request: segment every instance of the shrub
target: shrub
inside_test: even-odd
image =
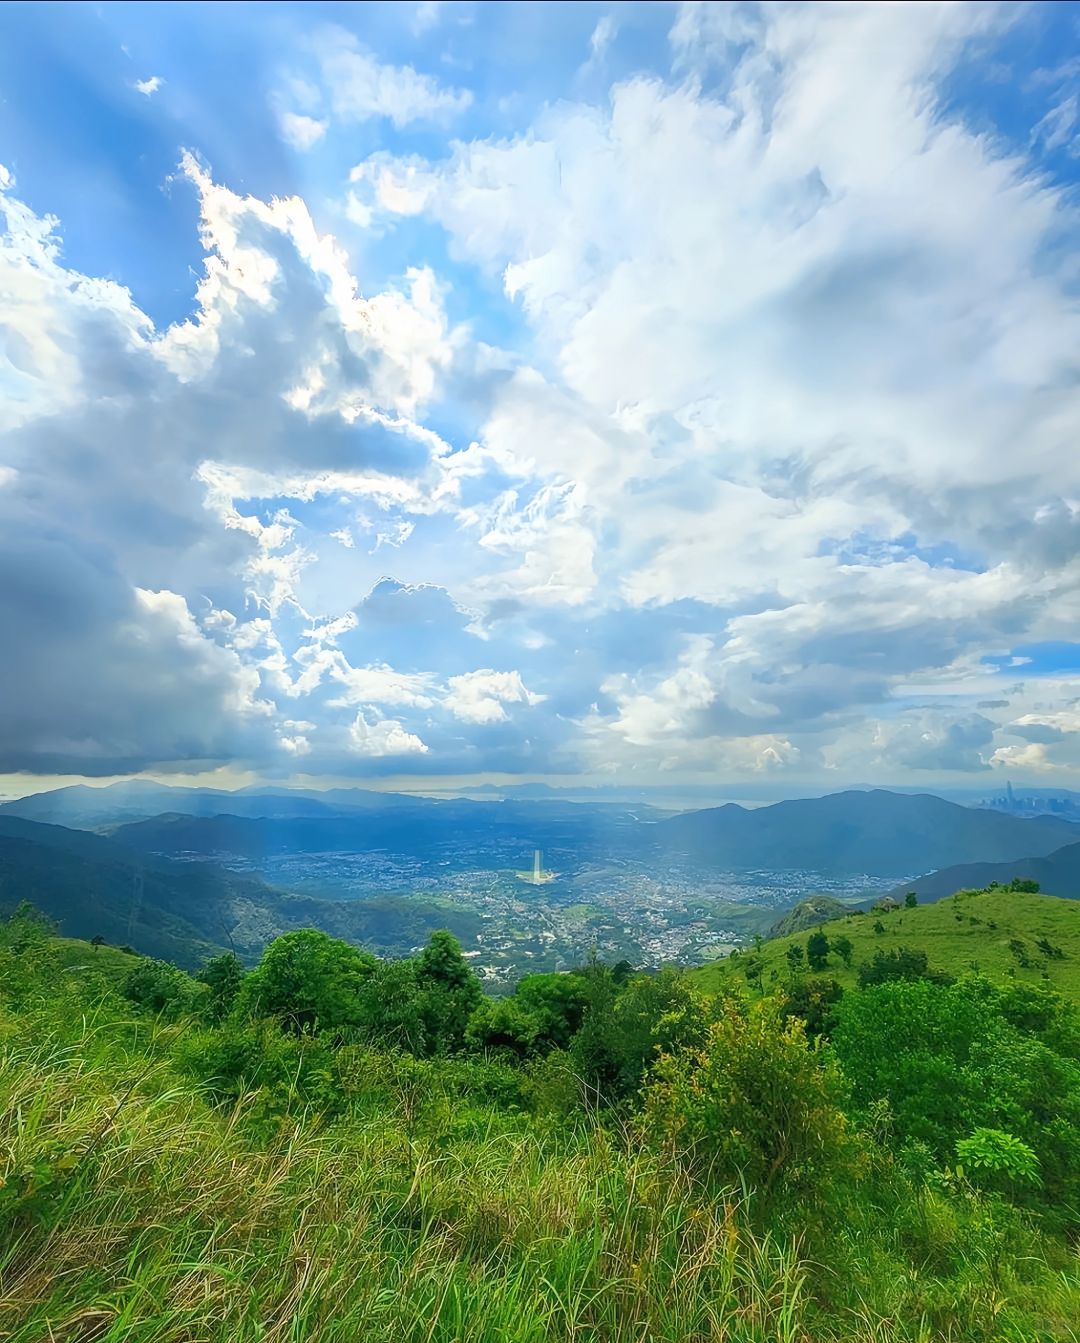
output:
[[[998,990],[987,981],[973,977],[948,986],[921,980],[888,982],[844,997],[838,1006],[830,1046],[849,1080],[855,1109],[865,1113],[880,1101],[888,1101],[898,1142],[922,1141],[942,1164],[952,1160],[957,1142],[981,1128],[1000,1130],[1027,1144],[1040,1162],[1047,1205],[1058,1208],[1063,1218],[1073,1217],[1080,1204],[1080,1065],[1074,1013],[1046,990],[1021,985]]]
[[[949,977],[939,972],[933,972],[928,969],[928,958],[925,952],[905,947],[900,947],[893,950],[876,952],[872,961],[859,967],[858,984],[863,987],[899,980],[929,979],[938,982],[950,982]]]
[[[826,967],[830,948],[828,937],[821,930],[817,930],[808,937],[806,949],[806,956],[809,967],[812,971],[820,971]]]
[[[964,1170],[991,1188],[1019,1184],[1040,1184],[1039,1163],[1035,1154],[1027,1144],[1010,1134],[997,1129],[980,1127],[968,1138],[956,1141],[956,1155]]]
[[[143,957],[128,973],[121,985],[121,994],[140,1010],[172,1020],[194,1010],[205,992],[185,973],[170,963]]]
[[[767,1198],[776,1193],[819,1188],[850,1169],[854,1148],[840,1104],[842,1080],[834,1064],[820,1053],[808,1049],[802,1023],[797,1018],[782,1023],[775,1004],[767,1000],[749,1003],[728,997],[701,1045],[661,1057],[646,1092],[645,1127],[652,1140],[666,1146],[681,1164],[712,1186],[746,1184]]]
[[[819,977],[802,980],[792,986],[782,1002],[781,1015],[784,1020],[795,1016],[803,1021],[807,1035],[812,1038],[829,1034],[834,1020],[834,1007],[844,993],[840,985],[834,978]]]
[[[251,1116],[257,1127],[296,1109],[313,1109],[328,1116],[339,1113],[345,1101],[333,1050],[323,1037],[284,1031],[273,1022],[233,1020],[218,1028],[190,1034],[177,1044],[177,1057],[182,1066],[203,1082],[213,1098],[231,1102],[253,1093],[258,1099]]]
[[[245,974],[244,966],[233,952],[226,952],[209,960],[197,976],[198,981],[207,986],[208,992],[205,1000],[204,1011],[209,1020],[219,1022],[229,1015],[235,1005]]]
[[[238,1001],[247,1014],[273,1016],[287,1029],[297,1033],[319,1029],[336,1030],[358,1024],[360,992],[377,965],[375,958],[340,940],[312,928],[281,935],[267,946],[258,966],[244,981]]]

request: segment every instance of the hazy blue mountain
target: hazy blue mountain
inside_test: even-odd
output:
[[[131,780],[100,787],[78,785],[31,795],[1,805],[0,814],[75,828],[97,829],[168,813],[208,817],[225,813],[239,816],[275,818],[346,815],[363,810],[391,808],[402,804],[422,807],[427,800],[363,789],[335,789],[322,792],[262,786],[233,790],[175,787],[142,780]]]
[[[1016,878],[1029,878],[1039,882],[1041,890],[1048,894],[1071,899],[1080,899],[1080,842],[1074,842],[1046,855],[1030,856],[1015,861],[998,863],[982,862],[946,867],[897,888],[894,897],[900,897],[908,890],[915,890],[922,902],[933,902],[961,889],[983,889],[992,882],[1005,884]]]
[[[457,911],[424,899],[381,896],[355,901],[332,901],[289,895],[253,876],[228,872],[211,863],[187,863],[139,854],[113,840],[80,831],[0,815],[0,912],[8,913],[25,898],[57,920],[64,935],[90,938],[99,934],[112,944],[129,944],[138,951],[192,967],[228,945],[252,959],[269,939],[293,928],[314,926],[386,954],[405,954],[439,928],[449,928],[465,941],[474,938],[481,922],[471,910]]]
[[[885,875],[908,871],[915,874],[958,863],[1010,861],[1034,854],[1046,854],[1077,838],[1073,824],[1051,817],[1020,818],[961,806],[935,796],[873,790],[844,792],[820,798],[792,800],[750,810],[734,804],[672,817],[655,827],[661,842],[670,850],[724,869],[810,870],[823,873]]]
[[[509,845],[530,858],[532,848],[595,843],[598,839],[615,848],[636,848],[649,830],[631,813],[618,808],[601,808],[572,803],[481,802],[462,800],[432,802],[427,799],[409,799],[388,807],[359,810],[330,817],[249,818],[230,815],[203,817],[164,815],[119,826],[113,832],[116,839],[143,852],[240,855],[255,859],[267,854],[353,852],[377,849],[413,855],[438,854],[447,848],[502,849]]]

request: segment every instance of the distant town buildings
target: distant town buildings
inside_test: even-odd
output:
[[[1080,822],[1080,802],[1075,795],[1069,793],[1054,795],[1040,791],[1027,794],[1019,794],[1014,791],[1011,781],[1007,781],[1003,793],[984,800],[978,804],[982,808],[1014,815],[1028,816],[1041,815],[1053,815],[1069,820]]]

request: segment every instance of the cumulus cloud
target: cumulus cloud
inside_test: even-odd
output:
[[[957,60],[1009,17],[979,5],[784,7],[683,5],[671,30],[676,78],[635,77],[615,85],[606,106],[567,102],[548,108],[527,133],[457,143],[442,160],[377,156],[353,173],[354,189],[375,215],[437,219],[458,252],[496,281],[529,322],[549,373],[521,370],[502,380],[468,469],[512,486],[472,514],[487,546],[526,558],[475,590],[515,602],[657,607],[694,601],[714,608],[709,652],[698,667],[669,647],[669,671],[647,690],[608,682],[618,711],[597,713],[610,741],[692,752],[703,715],[748,739],[763,720],[801,746],[803,763],[835,741],[834,757],[860,768],[969,770],[989,760],[1005,719],[909,722],[883,757],[874,707],[901,702],[913,677],[966,679],[971,660],[1029,639],[1068,638],[1077,587],[1076,349],[1080,347],[1080,313],[1061,241],[1071,226],[1067,198],[1019,154],[968,128],[940,95]],[[1059,138],[1068,107],[1039,132]]]
[[[164,82],[162,78],[155,75],[142,80],[135,81],[134,88],[141,94],[149,98],[160,89]]]
[[[233,195],[190,157],[183,168],[199,195],[207,260],[194,318],[159,333],[121,286],[73,274],[62,262],[56,225],[5,195],[7,228],[0,251],[0,299],[5,330],[3,488],[0,492],[0,599],[11,647],[6,658],[0,768],[109,772],[167,762],[242,758],[272,768],[277,756],[315,753],[320,724],[294,707],[315,691],[325,726],[342,725],[368,757],[421,751],[420,737],[378,717],[356,719],[357,704],[429,706],[429,675],[396,673],[387,663],[353,666],[332,645],[357,617],[308,612],[302,590],[320,539],[295,513],[325,495],[431,508],[442,441],[409,418],[430,391],[449,339],[435,290],[417,273],[407,289],[361,298],[334,241],[318,234],[300,201],[263,202]],[[306,404],[295,405],[297,385],[314,385]]]
[[[350,729],[350,737],[354,749],[359,755],[375,758],[393,757],[427,753],[428,747],[418,736],[407,731],[399,721],[383,719],[370,720],[362,709],[357,715]]]
[[[58,223],[23,206],[0,171],[6,229],[0,254],[0,571],[12,682],[36,706],[0,731],[2,769],[235,757],[263,769],[346,770],[537,767],[823,775],[849,781],[1000,769],[1052,771],[1079,767],[1076,678],[1040,674],[1037,646],[1072,640],[1080,617],[1080,469],[1075,458],[1080,307],[1068,252],[1072,203],[1034,156],[1068,149],[1077,115],[1062,78],[1025,145],[977,132],[955,108],[954,70],[1016,16],[983,5],[684,6],[672,17],[669,73],[621,79],[595,101],[550,98],[534,118],[476,134],[472,95],[408,65],[388,63],[339,28],[299,41],[269,106],[286,141],[307,150],[340,125],[391,136],[353,169],[340,201],[318,204],[343,237],[327,235],[303,200],[244,197],[188,154],[177,178],[197,193],[204,258],[190,318],[160,331],[121,285],[74,271],[63,259]],[[369,291],[354,271],[396,231],[413,265]],[[502,292],[492,323],[512,348],[498,350],[449,317]],[[591,39],[591,88],[616,30],[602,17]]]
[[[500,672],[486,668],[450,678],[445,703],[455,718],[468,723],[485,724],[505,722],[509,716],[504,706],[508,703],[524,703],[531,706],[541,702],[545,696],[532,693],[526,688],[518,671]]]

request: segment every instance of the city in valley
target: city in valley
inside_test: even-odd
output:
[[[438,908],[446,925],[456,932],[477,972],[490,984],[508,984],[524,973],[570,968],[594,952],[603,958],[649,968],[667,964],[695,965],[713,959],[767,931],[782,911],[806,896],[823,892],[854,902],[893,888],[904,876],[841,878],[810,872],[711,872],[695,864],[669,862],[660,870],[645,857],[576,859],[570,851],[544,853],[544,862],[557,870],[554,879],[537,885],[520,880],[519,871],[532,854],[526,843],[505,854],[505,867],[479,865],[494,856],[465,846],[436,859],[383,852],[289,853],[254,859],[218,854],[215,861],[238,872],[257,872],[265,881],[284,890],[334,900],[363,901],[395,896],[427,909]],[[383,949],[394,954],[409,954],[417,948],[391,940]]]

